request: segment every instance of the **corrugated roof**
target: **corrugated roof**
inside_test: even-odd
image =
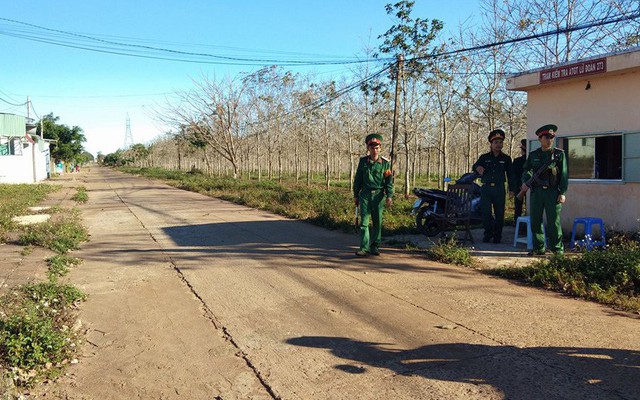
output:
[[[25,117],[13,114],[0,113],[0,136],[18,137],[25,136],[26,130]]]

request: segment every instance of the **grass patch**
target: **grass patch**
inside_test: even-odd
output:
[[[34,249],[34,247],[32,246],[28,246],[24,247],[20,254],[24,257],[28,256],[29,254],[33,253]]]
[[[594,301],[628,311],[640,312],[640,246],[634,242],[624,242],[601,250],[590,251],[574,257],[555,256],[547,260],[541,260],[527,267],[519,268],[499,268],[486,271],[492,274],[511,279],[519,280],[537,286],[565,293],[569,295]]]
[[[450,239],[442,239],[425,251],[429,259],[443,263],[467,266],[471,266],[473,263],[473,259],[468,250],[458,242],[453,235]]]
[[[82,261],[80,259],[63,254],[59,254],[47,259],[48,271],[48,277],[51,282],[56,282],[58,278],[62,277],[68,273],[70,267],[79,265]]]
[[[76,194],[70,198],[73,200],[79,203],[86,203],[88,200],[88,195],[84,186],[77,187]]]
[[[78,249],[80,244],[88,240],[88,233],[85,227],[81,223],[77,210],[72,210],[71,212],[65,213],[60,213],[53,216],[49,221],[42,223],[24,227],[18,241],[21,245],[30,246],[39,246],[47,248],[61,254],[67,253],[68,251]]]
[[[29,387],[40,378],[57,376],[64,365],[70,362],[78,342],[77,332],[72,328],[75,324],[75,304],[85,298],[84,294],[71,285],[61,285],[51,282],[22,286],[1,298],[0,315],[0,358],[11,380],[18,386]]]
[[[60,186],[45,184],[0,184],[0,241],[4,241],[7,233],[15,229],[16,225],[12,221],[12,217],[25,214],[28,207],[37,205],[50,193],[60,189]]]
[[[75,249],[88,238],[88,233],[82,225],[77,211],[53,208],[54,215],[48,222],[24,227],[17,226],[10,220],[13,216],[26,214],[28,207],[37,205],[60,186],[40,184],[36,185],[0,185],[0,239],[5,239],[8,233],[19,233],[18,242],[25,246],[21,253],[24,257],[32,252],[35,246],[45,247],[60,253],[47,260],[49,268],[47,282],[25,285],[10,289],[0,300],[0,392],[4,394],[4,398],[22,398],[21,389],[32,386],[42,378],[52,378],[58,376],[66,364],[70,363],[79,340],[75,311],[78,303],[86,296],[74,286],[58,283],[58,279],[66,274],[70,266],[79,264],[80,260],[66,255],[68,251]]]

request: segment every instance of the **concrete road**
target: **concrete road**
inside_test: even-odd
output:
[[[640,399],[640,318],[605,307],[493,278],[465,268],[439,264],[399,250],[386,249],[381,257],[355,258],[357,237],[181,190],[153,181],[94,167],[77,181],[88,189],[89,203],[80,207],[92,238],[77,255],[85,260],[69,277],[90,295],[80,314],[89,338],[78,363],[70,368],[70,374],[49,389],[49,394],[66,398],[299,399]]]

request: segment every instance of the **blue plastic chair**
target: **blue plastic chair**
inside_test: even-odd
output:
[[[574,249],[576,245],[584,247],[587,251],[592,250],[596,246],[605,246],[606,242],[604,224],[602,218],[588,217],[579,217],[574,219],[571,238],[569,245],[570,249]],[[580,225],[584,225],[584,239],[578,240],[575,239],[576,229]],[[593,227],[597,225],[599,226],[601,240],[593,240]]]
[[[532,240],[533,236],[532,232],[530,216],[521,216],[517,218],[516,222],[514,240],[513,246],[516,247],[518,243],[525,243],[527,246],[527,250],[533,250],[533,245]],[[521,223],[527,225],[527,231],[526,238],[519,238],[519,228]],[[543,233],[545,242],[546,244],[546,234],[544,224],[542,228]]]

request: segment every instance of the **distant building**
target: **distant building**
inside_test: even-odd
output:
[[[41,138],[35,134],[36,126],[32,124],[27,124],[25,117],[11,114],[0,113],[0,183],[34,183],[47,179],[50,175],[50,156],[49,141]]]
[[[529,151],[540,147],[534,131],[541,126],[551,123],[557,125],[556,147],[562,148],[568,156],[569,184],[567,199],[562,212],[562,225],[568,232],[575,217],[601,217],[609,228],[628,231],[640,230],[640,128],[640,47],[627,51],[603,55],[570,63],[551,66],[510,76],[507,80],[507,89],[527,92],[527,137],[530,142]]]

